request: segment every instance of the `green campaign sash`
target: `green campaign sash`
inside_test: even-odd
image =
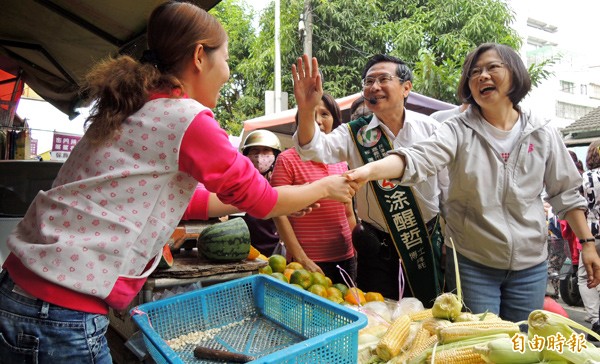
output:
[[[443,277],[441,269],[441,254],[442,238],[439,226],[439,215],[430,223],[431,235],[423,218],[420,209],[411,187],[398,185],[386,180],[370,181],[366,188],[371,188],[377,198],[377,201],[401,261],[405,280],[414,297],[420,299],[426,307],[431,307],[436,297],[441,293],[443,284]],[[372,116],[362,117],[347,124],[351,132],[354,142],[365,164],[385,157],[387,152],[392,149],[392,144],[379,126],[367,131],[368,124],[372,120]]]

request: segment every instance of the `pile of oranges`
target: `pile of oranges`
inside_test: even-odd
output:
[[[259,273],[263,274],[267,274],[299,288],[328,299],[337,303],[356,305],[359,303],[363,304],[370,301],[384,301],[383,296],[377,292],[369,292],[365,293],[361,290],[357,288],[350,288],[344,284],[340,283],[333,284],[331,279],[319,272],[311,272],[305,269],[300,263],[296,262],[287,263],[286,259],[283,255],[274,254],[266,259],[269,264],[259,269]]]

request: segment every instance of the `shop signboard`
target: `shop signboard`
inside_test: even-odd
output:
[[[51,156],[52,160],[56,160],[63,161],[67,159],[71,151],[77,143],[81,138],[81,136],[72,134],[54,132],[53,137],[53,141],[52,145]]]

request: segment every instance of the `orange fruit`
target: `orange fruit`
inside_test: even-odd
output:
[[[308,271],[304,269],[298,269],[293,272],[290,277],[290,283],[299,284],[302,288],[307,289],[313,284],[313,278],[312,274]]]
[[[343,301],[343,295],[341,291],[338,288],[334,287],[329,287],[325,290],[327,290],[328,297],[338,297],[340,301]]]
[[[289,282],[291,275],[295,270],[295,269],[286,268],[283,273],[288,279]]]
[[[327,298],[328,294],[327,293],[327,288],[320,284],[312,284],[308,289],[309,292],[316,294],[322,297]]]
[[[252,260],[257,259],[260,255],[261,254],[260,251],[259,251],[251,245],[250,247],[250,251],[247,258],[248,260]]]
[[[272,271],[275,272],[283,273],[286,267],[287,263],[286,259],[284,256],[277,254],[273,254],[268,258],[269,266],[271,266]]]
[[[334,287],[341,291],[343,297],[345,295],[348,290],[348,286],[342,283],[337,283],[332,286]]]
[[[326,275],[326,281],[327,279],[328,286],[332,286],[333,284],[332,280],[328,277]]]
[[[365,298],[367,302],[375,301],[379,301],[383,302],[384,300],[384,298],[381,293],[377,292],[368,292],[365,294]]]
[[[282,273],[278,272],[274,272],[270,275],[286,283],[289,283],[289,281],[286,276]]]
[[[318,284],[328,288],[329,285],[327,279],[327,277],[323,274],[319,272],[312,272],[313,280],[313,284]]]
[[[291,262],[285,267],[287,268],[295,270],[300,269],[304,269],[304,268],[301,263],[297,262]]]
[[[330,295],[326,297],[329,300],[340,304],[344,302],[343,298],[334,295]]]
[[[366,303],[366,299],[363,291],[355,287],[353,287],[348,289],[348,290],[344,296],[344,300],[349,303],[354,305],[358,305],[358,303],[362,304]]]
[[[261,267],[258,270],[259,273],[264,274],[269,274],[269,275],[273,273],[271,267],[268,265]]]

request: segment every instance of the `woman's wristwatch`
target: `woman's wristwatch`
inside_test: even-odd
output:
[[[579,239],[579,241],[581,244],[591,242],[595,242],[596,240],[596,238],[592,237],[593,238]]]

